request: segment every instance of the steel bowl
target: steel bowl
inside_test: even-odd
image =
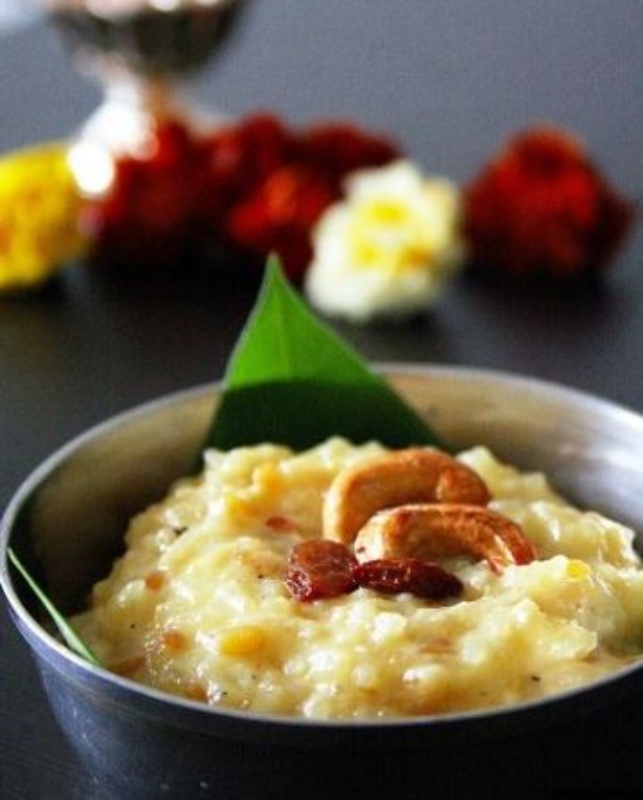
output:
[[[206,386],[168,396],[119,416],[87,432],[51,456],[21,486],[3,516],[0,544],[0,579],[13,619],[31,649],[54,713],[66,735],[106,797],[141,800],[148,798],[282,798],[350,798],[367,793],[377,797],[422,798],[438,793],[452,797],[511,795],[540,787],[545,798],[551,789],[595,788],[611,780],[611,757],[601,740],[610,713],[619,720],[635,692],[643,689],[643,669],[637,663],[593,684],[551,698],[498,709],[404,720],[315,722],[215,709],[149,689],[96,667],[71,652],[52,635],[33,596],[7,559],[12,547],[46,587],[51,598],[65,614],[80,610],[91,585],[106,573],[123,546],[122,535],[130,516],[164,494],[171,482],[192,467],[217,402],[217,386]],[[544,470],[560,491],[579,504],[600,510],[638,529],[643,528],[643,417],[609,402],[546,382],[500,373],[464,368],[383,365],[378,368],[454,449],[484,443],[500,457],[523,468]]]

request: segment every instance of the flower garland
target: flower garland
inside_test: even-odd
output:
[[[535,127],[515,135],[465,186],[424,174],[393,141],[342,121],[294,129],[271,114],[256,114],[211,132],[196,132],[180,119],[160,121],[144,152],[115,158],[109,190],[95,197],[82,196],[70,167],[66,144],[48,145],[0,157],[0,292],[40,286],[72,259],[130,270],[184,268],[204,253],[226,252],[261,265],[269,252],[278,253],[291,280],[302,287],[312,304],[325,313],[363,322],[384,316],[401,317],[428,309],[450,277],[462,266],[520,280],[544,277],[558,281],[600,271],[611,262],[635,222],[634,205],[609,184],[577,138],[556,127]]]

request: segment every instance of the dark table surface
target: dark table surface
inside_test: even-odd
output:
[[[401,0],[394,14],[387,3],[261,0],[239,41],[203,87],[235,114],[265,106],[299,121],[315,117],[349,117],[396,135],[426,167],[462,180],[514,129],[546,116],[583,132],[612,179],[633,198],[643,195],[643,59],[640,46],[643,16],[639,0],[546,2]],[[195,280],[129,284],[101,278],[80,265],[67,271],[59,283],[38,295],[0,299],[0,507],[4,506],[27,473],[64,441],[108,416],[159,395],[218,378],[255,297],[256,286],[247,284],[212,287]],[[573,291],[527,291],[459,276],[428,317],[399,326],[361,328],[335,323],[340,332],[370,360],[470,365],[533,375],[595,393],[643,412],[643,236],[637,231],[600,285]],[[91,798],[95,789],[70,751],[48,709],[28,653],[1,604],[0,609],[0,796],[4,799]],[[44,25],[38,24],[0,36],[0,151],[67,134],[92,109],[98,95],[71,67]],[[612,788],[643,797],[643,698],[592,718],[587,725],[606,734],[600,759],[589,745],[584,786],[591,785],[592,769],[603,787],[612,764]]]

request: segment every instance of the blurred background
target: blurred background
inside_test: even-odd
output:
[[[639,0],[336,0],[256,0],[237,35],[195,85],[203,103],[235,116],[266,108],[295,123],[322,118],[348,118],[395,137],[404,149],[431,171],[465,181],[510,133],[538,121],[551,121],[580,133],[609,176],[623,191],[641,197],[643,181],[643,5]],[[8,27],[0,39],[0,151],[68,135],[94,110],[100,95],[97,87],[74,72],[54,33],[39,18],[32,24]],[[0,0],[0,20],[11,21],[11,11],[29,12],[32,0]]]

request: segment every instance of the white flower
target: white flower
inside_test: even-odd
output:
[[[377,317],[403,317],[426,309],[437,295],[445,280],[464,260],[464,244],[459,232],[460,198],[457,187],[448,180],[425,177],[415,165],[407,161],[398,161],[384,167],[354,173],[347,182],[345,199],[331,207],[323,214],[313,232],[314,256],[307,274],[305,290],[311,303],[325,314],[342,316],[356,322],[364,322]]]

